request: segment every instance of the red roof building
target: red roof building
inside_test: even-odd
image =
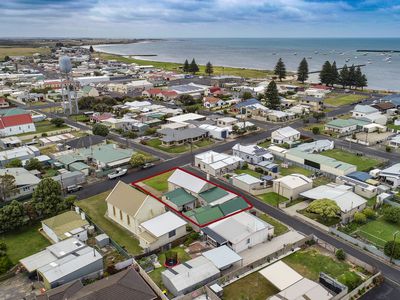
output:
[[[35,132],[36,129],[31,116],[30,113],[22,109],[16,108],[9,109],[0,111],[0,136],[10,136],[28,132]]]

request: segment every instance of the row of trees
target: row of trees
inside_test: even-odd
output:
[[[200,71],[200,69],[196,62],[194,58],[193,58],[190,64],[189,63],[187,59],[185,61],[182,68],[184,72],[189,73],[195,74]],[[205,73],[209,75],[209,76],[214,73],[213,65],[209,61],[206,65],[205,69]]]
[[[61,184],[50,178],[46,178],[41,180],[41,181],[36,188],[32,196],[32,200],[24,203],[13,200],[11,203],[0,208],[0,233],[11,231],[17,229],[26,224],[33,221],[38,220],[55,215],[60,212],[70,208],[75,200],[75,196],[63,198],[62,195]]]
[[[320,82],[329,86],[340,85],[344,88],[348,87],[351,88],[360,88],[362,89],[367,86],[368,82],[366,75],[362,73],[361,68],[353,65],[349,67],[345,64],[339,71],[335,61],[331,63],[327,60],[322,67],[320,74]],[[309,69],[307,59],[303,58],[298,67],[297,72],[297,80],[303,83],[309,78]],[[274,69],[274,73],[281,82],[287,75],[285,63],[283,61],[280,57]]]
[[[340,85],[344,88],[348,87],[351,88],[360,88],[362,89],[367,86],[368,81],[366,75],[362,73],[361,68],[353,65],[349,67],[345,64],[339,71],[336,65],[336,62],[331,63],[327,60],[322,67],[320,74],[320,79],[321,83],[331,86],[336,85]]]

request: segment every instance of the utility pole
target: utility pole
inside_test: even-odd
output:
[[[392,263],[393,259],[393,255],[395,250],[396,242],[397,235],[399,232],[400,231],[396,231],[393,235],[393,245],[390,257],[390,263]]]

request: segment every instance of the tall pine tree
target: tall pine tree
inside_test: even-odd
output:
[[[363,74],[360,67],[357,67],[355,73],[355,86],[356,88],[360,88],[362,89],[367,86],[367,79],[365,75],[366,74]]]
[[[268,85],[265,92],[265,96],[267,104],[267,107],[271,109],[275,109],[279,108],[280,104],[280,100],[276,83],[274,82],[276,81],[271,81]]]
[[[282,80],[282,79],[286,78],[286,68],[284,63],[282,59],[283,58],[279,58],[279,59],[275,67],[274,74],[278,77],[281,82]]]
[[[297,75],[297,80],[303,83],[308,79],[308,74],[309,70],[308,67],[308,63],[306,59],[307,58],[303,58],[299,65]]]
[[[349,79],[349,70],[346,63],[340,71],[338,83],[342,85],[343,89],[344,88],[348,85]]]
[[[185,72],[189,72],[190,67],[187,59],[186,59],[183,66],[183,71]]]
[[[331,82],[332,78],[331,73],[332,75],[332,67],[330,62],[328,61],[326,61],[322,67],[322,69],[320,73],[320,80],[322,84],[329,85]]]
[[[189,67],[189,71],[194,74],[199,71],[199,68],[196,62],[195,61],[194,57],[191,62]]]
[[[349,72],[347,84],[350,88],[354,87],[356,84],[356,69],[354,65],[354,64],[349,68]]]
[[[339,75],[336,63],[336,61],[334,61],[331,66],[331,85],[333,86],[334,84],[338,84],[339,79]]]
[[[210,76],[213,72],[213,64],[212,66],[211,62],[209,62],[206,64],[205,73],[208,74]]]

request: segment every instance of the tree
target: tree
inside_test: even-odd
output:
[[[316,126],[312,128],[313,135],[314,134],[316,135],[320,133],[320,128]]]
[[[297,73],[297,80],[303,83],[307,80],[309,76],[308,75],[309,70],[308,67],[308,63],[306,59],[307,58],[303,58],[299,65]]]
[[[9,174],[5,174],[5,175],[0,176],[0,199],[1,201],[5,201],[11,196],[15,194],[16,192],[15,187],[16,189],[15,181],[15,177]]]
[[[340,208],[339,207],[336,203],[335,201],[328,199],[318,199],[320,200],[315,200],[308,206],[307,211],[310,212],[320,215],[321,217],[325,219],[330,218],[337,217],[340,212]]]
[[[356,88],[360,88],[363,89],[366,85],[367,87],[367,81],[366,77],[362,72],[360,66],[358,66],[355,71],[355,86]]]
[[[94,53],[94,49],[92,45],[91,45],[89,49],[90,53]]]
[[[4,58],[5,63],[6,62],[11,60],[10,56],[6,55]]]
[[[319,77],[320,75],[320,80],[322,84],[329,85],[332,83],[332,67],[330,62],[328,61],[326,61],[323,65]]]
[[[33,193],[32,197],[32,201],[36,211],[39,216],[48,216],[53,215],[65,208],[63,200],[61,194],[62,194],[61,185],[56,181],[51,178],[43,178],[39,183]]]
[[[370,219],[374,219],[376,218],[376,214],[374,210],[372,208],[368,207],[364,209],[363,212],[363,213],[366,217],[366,218]]]
[[[272,109],[276,109],[279,108],[280,104],[280,100],[276,83],[274,82],[276,81],[272,81],[268,84],[267,88],[265,92],[265,96],[267,103],[268,108]]]
[[[182,105],[187,106],[196,104],[196,100],[194,99],[192,95],[184,94],[180,95],[179,95],[176,100],[182,104]]]
[[[43,167],[41,162],[36,158],[31,158],[26,162],[25,167],[26,170],[37,170],[41,171],[42,167]]]
[[[334,61],[331,66],[331,73],[330,71],[331,76],[330,80],[332,85],[337,84],[339,80],[339,73],[337,68],[336,61]]]
[[[195,59],[193,58],[190,64],[189,68],[189,72],[193,73],[194,74],[199,71],[199,68],[196,62],[195,63]]]
[[[391,223],[400,223],[400,207],[395,207],[391,206],[383,209],[382,213],[385,220]]]
[[[342,261],[345,260],[346,256],[346,254],[343,249],[337,249],[335,253],[335,255],[337,259]]]
[[[23,204],[19,201],[13,200],[10,204],[3,206],[0,210],[0,230],[1,232],[5,232],[17,229],[24,225],[25,215]]]
[[[7,168],[15,168],[22,167],[22,162],[21,160],[16,158],[17,159],[14,159],[9,162],[4,166]]]
[[[274,72],[274,73],[279,79],[281,81],[286,78],[286,68],[284,63],[282,59],[283,58],[279,58],[279,59],[275,67]]]
[[[205,69],[205,73],[209,75],[210,76],[213,72],[213,64],[212,66],[211,62],[208,62],[206,65]]]
[[[400,259],[400,242],[389,241],[385,244],[384,249],[384,253],[388,256],[395,259]]]
[[[253,98],[253,96],[251,92],[247,91],[246,91],[242,93],[241,98],[243,98],[245,100]]]
[[[356,69],[354,65],[354,63],[349,69],[347,84],[350,88],[355,87],[356,83]]]
[[[359,224],[365,224],[367,219],[365,215],[361,212],[356,212],[354,215],[354,221]]]
[[[5,254],[0,256],[0,274],[3,274],[7,272],[13,265],[13,262],[12,264],[11,260],[8,255]]]
[[[134,153],[136,154],[133,154],[130,160],[130,163],[133,168],[135,168],[143,166],[146,162],[146,158],[143,154],[139,153]]]
[[[183,71],[185,72],[189,72],[190,68],[189,64],[187,59],[186,59],[183,66]]]
[[[65,122],[62,118],[52,118],[50,122],[57,127],[61,127]]]
[[[108,127],[102,124],[97,123],[97,124],[94,125],[92,129],[92,133],[95,135],[103,136],[104,137],[108,135],[109,134],[109,130]]]
[[[321,119],[325,118],[326,114],[323,112],[314,112],[313,114],[313,118],[315,118],[318,123]]]
[[[342,86],[344,89],[347,85],[348,87],[349,79],[349,70],[346,64],[345,64],[341,70],[339,76],[339,78],[338,83],[342,85]]]

